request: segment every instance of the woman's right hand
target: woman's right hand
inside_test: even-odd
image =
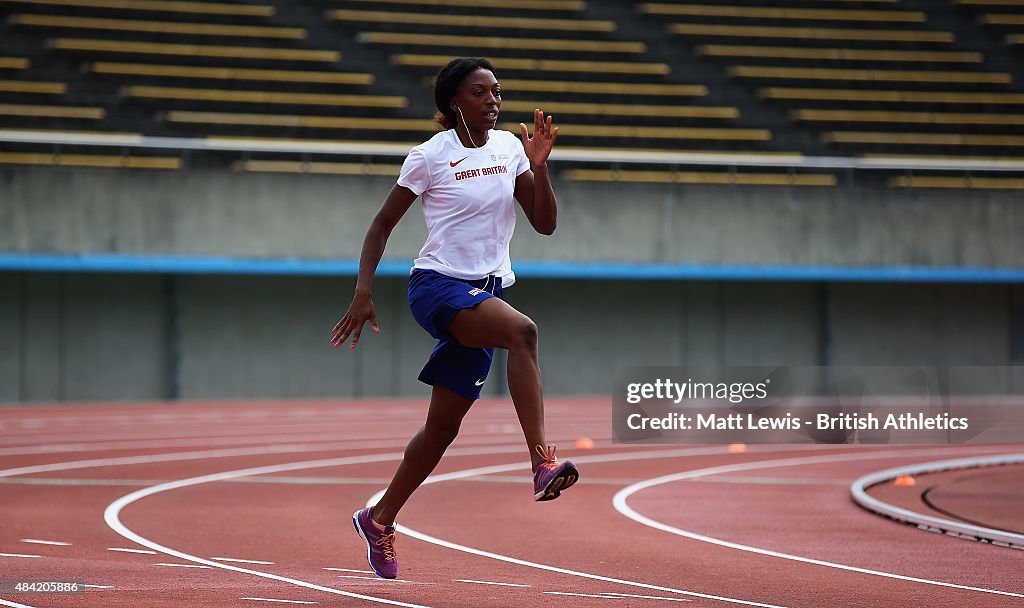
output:
[[[368,320],[374,333],[381,333],[377,323],[373,301],[371,295],[357,292],[354,297],[347,312],[331,331],[333,335],[331,342],[336,349],[347,340],[350,335],[354,337],[349,350],[354,350],[359,341],[363,326]]]
[[[375,333],[380,333],[370,290],[374,274],[384,251],[388,237],[395,226],[418,196],[407,188],[396,184],[392,189],[368,229],[360,255],[360,272],[357,279],[355,294],[348,310],[344,316],[333,328],[331,342],[335,348],[340,347],[351,335],[353,339],[349,350],[354,350],[358,343],[363,326],[368,320]]]

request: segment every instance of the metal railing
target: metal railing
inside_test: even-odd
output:
[[[819,169],[988,172],[1024,172],[1024,160],[919,158],[896,156],[851,157],[833,156],[808,156],[796,153],[741,154],[726,152],[687,152],[592,149],[561,147],[555,149],[551,160],[605,164],[706,165],[730,167],[773,167]],[[187,138],[116,134],[91,134],[10,130],[0,130],[0,142],[5,143],[108,147],[127,149],[156,149],[184,151],[284,153],[302,155],[337,155],[393,157],[405,157],[410,149],[409,144],[350,141],[327,142],[218,137]]]

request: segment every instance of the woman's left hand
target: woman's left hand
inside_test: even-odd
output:
[[[520,123],[521,135],[525,153],[532,166],[544,166],[557,139],[558,127],[552,127],[553,116],[548,115],[545,120],[543,112],[539,109],[535,109],[534,118],[534,137],[529,137],[528,129],[524,123]]]

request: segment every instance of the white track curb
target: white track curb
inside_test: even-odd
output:
[[[913,476],[954,470],[997,466],[1024,463],[1024,454],[1009,454],[999,456],[967,458],[924,463],[884,470],[866,475],[856,480],[851,486],[851,497],[854,502],[865,509],[902,523],[916,526],[922,529],[958,537],[1001,545],[1017,549],[1024,550],[1024,535],[921,514],[886,503],[867,494],[867,490],[876,485],[888,482],[900,476],[907,475]]]

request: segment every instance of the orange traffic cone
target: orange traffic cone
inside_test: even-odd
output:
[[[576,449],[594,449],[594,442],[591,438],[585,437],[581,437],[576,440],[575,445]]]

